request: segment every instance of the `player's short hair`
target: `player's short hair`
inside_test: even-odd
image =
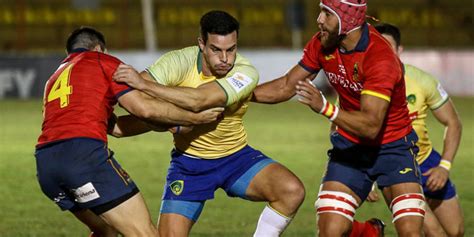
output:
[[[67,40],[66,49],[68,54],[72,52],[75,49],[80,48],[84,48],[90,50],[94,48],[95,46],[100,45],[103,52],[106,47],[105,39],[103,34],[93,28],[89,27],[82,26],[72,32],[69,36]]]
[[[383,23],[375,25],[376,30],[381,34],[385,34],[391,36],[395,41],[397,48],[401,45],[401,34],[399,28],[393,25],[386,23]]]
[[[214,34],[222,35],[226,35],[236,31],[238,37],[239,29],[239,22],[232,16],[228,13],[223,11],[217,10],[213,10],[203,15],[200,21],[200,30],[201,36],[205,44],[207,41],[209,33]]]

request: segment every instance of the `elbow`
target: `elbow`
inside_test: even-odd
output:
[[[373,124],[368,126],[367,127],[362,129],[360,132],[361,132],[361,136],[363,137],[371,140],[375,140],[379,135],[381,129],[381,125],[378,126]]]
[[[188,107],[187,109],[193,112],[197,113],[205,109],[207,109],[206,105],[204,101],[205,100],[198,99],[194,99],[196,100],[192,100],[189,104],[188,102]]]
[[[380,130],[374,130],[373,132],[369,132],[366,134],[366,138],[371,139],[369,140],[374,140],[378,137],[379,131]]]
[[[124,137],[122,133],[117,132],[113,132],[108,134],[111,135],[111,136],[116,138],[120,138]]]
[[[153,110],[152,106],[149,106],[149,103],[141,103],[134,106],[132,114],[141,119],[146,120],[150,120],[153,116]]]
[[[457,119],[456,127],[457,127],[459,131],[462,131],[463,125],[462,124],[462,120],[461,122],[460,118]]]

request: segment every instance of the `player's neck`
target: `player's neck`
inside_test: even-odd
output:
[[[346,35],[346,37],[342,40],[341,45],[342,48],[346,51],[350,51],[354,50],[358,43],[362,35],[362,28],[360,28],[353,31]]]
[[[203,54],[202,53],[200,54],[202,65],[201,71],[204,76],[209,77],[213,76],[212,72],[209,67],[206,60],[205,59]]]

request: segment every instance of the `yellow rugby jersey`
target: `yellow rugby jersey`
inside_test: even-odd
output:
[[[425,121],[427,116],[427,112],[428,108],[434,110],[442,106],[449,99],[448,95],[439,82],[439,81],[429,74],[411,65],[405,64],[405,71],[406,93],[410,118],[412,121],[412,125],[419,138],[417,144],[419,148],[419,152],[417,157],[417,161],[420,165],[425,160],[431,152],[432,148],[432,143],[429,138]]]
[[[247,59],[238,54],[233,68],[225,77],[218,79],[213,76],[210,77],[203,75],[202,70],[201,53],[198,46],[193,46],[178,50],[172,51],[165,54],[145,70],[159,83],[168,86],[179,86],[196,88],[205,83],[216,80],[226,93],[227,99],[223,119],[209,124],[195,126],[191,132],[183,134],[174,134],[174,142],[177,149],[193,156],[208,159],[214,159],[223,157],[236,152],[247,145],[247,135],[243,125],[242,119],[247,110],[248,105],[253,91],[258,84],[259,76],[257,70],[250,63]]]

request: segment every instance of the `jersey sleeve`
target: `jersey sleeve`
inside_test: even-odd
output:
[[[257,70],[253,66],[244,64],[242,65],[236,64],[233,70],[229,73],[227,77],[216,80],[218,84],[222,87],[227,97],[226,107],[237,102],[250,96],[257,85],[259,80],[259,76]]]
[[[391,51],[387,53],[378,52],[377,57],[373,57],[369,58],[364,61],[364,71],[365,79],[363,83],[363,89],[361,92],[362,95],[365,94],[373,96],[378,97],[387,101],[390,102],[395,86],[403,77],[403,73],[401,63],[397,57]],[[386,48],[390,50],[392,49]],[[390,56],[388,55],[393,54]]]
[[[447,101],[448,101],[449,97],[447,93],[442,86],[438,80],[431,75],[425,72],[423,72],[422,77],[424,77],[424,86],[423,90],[425,91],[427,96],[426,98],[426,102],[430,109],[434,110],[440,107]]]
[[[154,64],[145,69],[157,82],[163,85],[170,86],[176,86],[180,84],[182,80],[184,80],[190,62],[185,56],[185,55],[178,50],[169,52],[160,57]]]
[[[321,48],[320,42],[318,38],[318,35],[314,35],[312,39],[307,43],[304,49],[302,58],[299,62],[298,64],[302,67],[309,72],[313,74],[318,72],[319,71],[321,67],[318,61],[319,53],[319,52]]]
[[[106,78],[110,84],[110,88],[113,95],[117,98],[125,94],[133,89],[126,84],[124,83],[119,83],[112,81],[112,77],[115,72],[117,68],[122,62],[118,59],[112,56],[106,54],[98,53],[99,62],[101,66],[102,70],[105,75]]]

